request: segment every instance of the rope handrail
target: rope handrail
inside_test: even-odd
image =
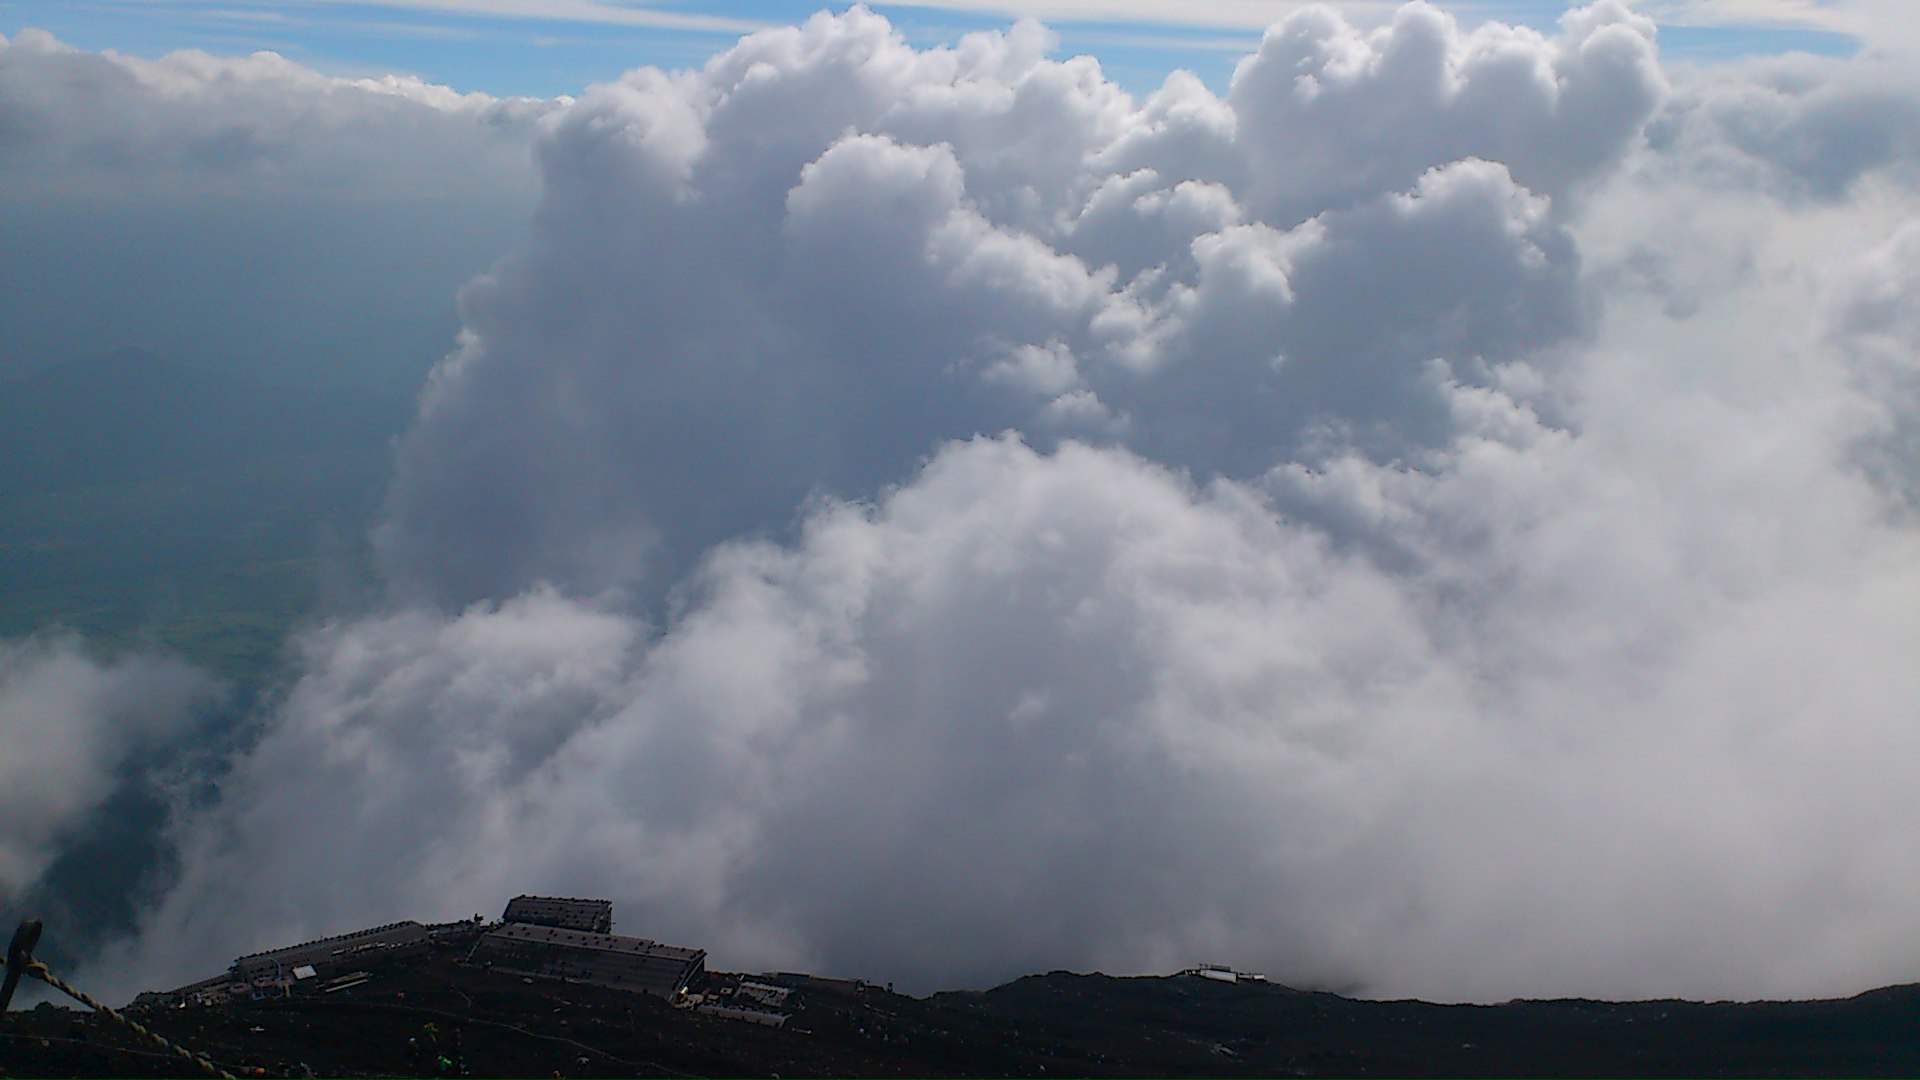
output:
[[[33,976],[183,1060],[190,1062],[217,1080],[238,1080],[208,1057],[180,1046],[116,1010],[97,1001],[53,974],[45,963],[32,957],[32,949],[40,937],[42,926],[39,920],[25,920],[16,930],[4,961],[6,969],[5,980],[0,986],[0,1011],[4,1011],[10,1002],[19,980],[24,975]]]

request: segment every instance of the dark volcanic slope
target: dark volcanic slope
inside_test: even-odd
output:
[[[1920,1071],[1920,987],[1895,987],[1839,1002],[1704,1004],[1674,1001],[1614,1003],[1573,1000],[1511,1003],[1498,1006],[1444,1006],[1412,1001],[1366,1002],[1265,984],[1229,986],[1186,978],[1128,979],[1058,974],[1020,980],[976,998],[989,1010],[1021,1025],[1026,1038],[1056,1042],[1063,1052],[1093,1057],[1080,1071],[1238,1075],[1913,1075]]]
[[[1060,973],[1029,977],[985,993],[947,993],[916,1000],[875,988],[819,983],[802,986],[791,1025],[774,1030],[672,1008],[654,998],[582,985],[530,982],[465,967],[447,950],[371,969],[375,979],[350,993],[220,1007],[169,1009],[151,1016],[156,1027],[238,1071],[299,1076],[302,1064],[318,1075],[433,1075],[409,1044],[431,1022],[445,1041],[455,1030],[473,1075],[565,1076],[1060,1075],[1556,1075],[1847,1076],[1920,1074],[1920,987],[1885,989],[1844,1001],[1754,1004],[1522,1002],[1490,1007],[1359,1001],[1265,984],[1225,985],[1188,977],[1124,978]],[[136,1045],[110,1025],[80,1013],[44,1007],[0,1021],[0,1068],[8,1076],[174,1075],[182,1072],[173,1061],[124,1049]]]

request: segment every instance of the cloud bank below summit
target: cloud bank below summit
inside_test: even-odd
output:
[[[1057,966],[1151,972],[1218,957],[1293,981],[1437,998],[1821,994],[1911,978],[1920,958],[1911,707],[1920,699],[1920,535],[1913,518],[1919,204],[1898,117],[1918,99],[1909,81],[1859,60],[1663,73],[1648,22],[1606,1],[1568,14],[1558,35],[1457,24],[1417,3],[1374,32],[1312,10],[1272,28],[1221,97],[1183,75],[1137,102],[1084,59],[1055,61],[1035,24],[917,51],[865,10],[753,35],[695,72],[634,71],[540,122],[541,202],[526,238],[462,294],[463,339],[426,385],[377,540],[392,598],[382,610],[316,627],[297,642],[301,673],[207,808],[175,824],[179,877],[99,970],[145,985],[192,977],[231,953],[405,915],[463,915],[521,890],[612,896],[625,929],[711,948],[717,965],[805,967],[937,988]],[[1792,132],[1834,129],[1850,153],[1809,155]]]
[[[184,51],[157,60],[77,50],[30,29],[0,41],[0,252],[9,286],[0,292],[0,379],[53,363],[137,347],[185,363],[302,385],[368,386],[410,395],[458,325],[452,297],[460,284],[495,258],[524,223],[538,186],[526,148],[540,117],[563,103],[460,93],[409,78],[333,79],[268,52],[233,58]]]
[[[175,741],[221,701],[220,684],[180,661],[140,655],[103,663],[85,655],[75,637],[48,635],[0,644],[0,745],[7,749],[0,761],[0,805],[6,825],[0,828],[0,900],[15,902],[42,879],[68,839],[113,795],[119,772],[146,750]]]

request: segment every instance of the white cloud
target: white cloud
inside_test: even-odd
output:
[[[467,914],[523,889],[612,896],[626,929],[713,948],[717,965],[810,967],[933,988],[1057,966],[1153,971],[1220,957],[1291,980],[1440,997],[1831,994],[1912,977],[1920,860],[1911,850],[1920,548],[1913,512],[1915,189],[1900,140],[1836,167],[1794,148],[1821,99],[1891,133],[1915,93],[1863,60],[1662,72],[1645,19],[1608,1],[1570,13],[1557,37],[1495,27],[1468,32],[1425,4],[1365,33],[1322,11],[1274,27],[1223,99],[1186,77],[1137,103],[1083,61],[1051,62],[1038,26],[917,51],[865,10],[754,36],[693,72],[634,71],[541,123],[542,201],[526,239],[462,295],[465,337],[428,384],[380,534],[391,604],[304,635],[300,678],[205,813],[180,824],[181,879],[102,968],[145,983],[196,976],[245,949],[394,917]]]
[[[454,915],[529,886],[617,897],[624,925],[713,947],[717,963],[875,973],[917,988],[990,982],[1041,966],[1159,971],[1222,954],[1302,980],[1448,998],[1560,993],[1734,995],[1839,992],[1900,977],[1920,949],[1901,916],[1920,891],[1920,862],[1893,855],[1916,806],[1899,769],[1916,749],[1904,711],[1919,689],[1905,659],[1920,642],[1915,537],[1881,523],[1875,493],[1832,472],[1832,449],[1802,429],[1754,433],[1752,416],[1599,417],[1583,437],[1543,428],[1498,394],[1453,390],[1471,431],[1416,473],[1352,458],[1269,482],[1294,504],[1377,500],[1366,536],[1341,547],[1276,513],[1254,489],[1224,482],[1203,490],[1127,454],[1070,445],[1045,456],[1007,439],[958,444],[876,506],[821,505],[794,546],[738,545],[715,552],[684,614],[655,642],[631,621],[541,591],[449,620],[414,612],[325,631],[309,647],[309,673],[216,816],[191,836],[187,875],[144,939],[183,975],[194,958],[411,910]],[[1720,454],[1648,482],[1660,436],[1697,453],[1702,433],[1725,441]],[[155,971],[154,955],[113,961]]]
[[[1385,26],[1363,34],[1323,8],[1277,25],[1237,71],[1229,100],[1240,120],[1240,137],[1253,169],[1249,195],[1265,215],[1286,222],[1374,192],[1404,190],[1424,169],[1472,155],[1500,161],[1535,191],[1559,197],[1599,174],[1628,150],[1665,89],[1652,52],[1653,23],[1610,1],[1579,10],[1563,19],[1563,33],[1555,39],[1495,23],[1463,35],[1448,14],[1428,4],[1408,4]]]
[[[1161,458],[1205,469],[1263,469],[1324,413],[1380,429],[1433,407],[1406,379],[1434,355],[1487,363],[1514,359],[1578,328],[1574,255],[1546,208],[1502,166],[1459,159],[1501,149],[1508,129],[1581,151],[1533,170],[1554,193],[1612,169],[1660,90],[1643,27],[1609,4],[1576,20],[1565,40],[1461,31],[1424,6],[1369,40],[1314,14],[1286,23],[1268,41],[1336,41],[1361,71],[1408,66],[1483,73],[1488,49],[1550,73],[1542,98],[1428,86],[1445,101],[1359,126],[1340,118],[1368,111],[1371,89],[1287,135],[1295,89],[1266,77],[1277,56],[1249,61],[1225,102],[1181,79],[1138,109],[1084,60],[1047,61],[1038,28],[970,37],[952,49],[911,50],[881,18],[860,10],[753,37],[696,73],[640,72],[592,92],[548,129],[540,151],[548,179],[540,234],[465,296],[471,338],[438,374],[403,454],[385,549],[399,582],[460,603],[552,580],[578,592],[669,586],[710,544],[747,530],[782,527],[809,490],[861,493],[898,477],[940,440],[1089,414]],[[993,377],[1007,355],[1038,348],[1075,361],[1056,375],[1069,402]],[[1290,141],[1327,144],[1325,170],[1283,194],[1270,182]],[[1341,163],[1400,142],[1392,171],[1365,175]],[[1587,110],[1582,97],[1621,84],[1636,90],[1626,103]],[[493,411],[510,400],[520,421],[503,429]],[[619,423],[597,420],[606,401],[625,402]],[[1459,138],[1415,139],[1437,125],[1459,127]],[[635,473],[629,461],[676,463]],[[1295,311],[1291,291],[1317,297]]]
[[[1853,198],[1861,181],[1888,176],[1909,187],[1920,173],[1920,115],[1916,115],[1919,85],[1909,64],[1879,54],[1844,61],[1803,55],[1748,60],[1723,67],[1689,71],[1677,82],[1673,98],[1648,133],[1662,153],[1642,167],[1690,171],[1698,182],[1718,184],[1733,192],[1761,189],[1775,195],[1831,201]]]
[[[186,733],[189,723],[219,696],[216,684],[180,661],[138,655],[104,663],[84,655],[76,639],[50,636],[0,643],[0,784],[0,898],[15,899],[35,884],[56,858],[61,847],[112,794],[120,767],[140,752]]]
[[[526,140],[533,121],[558,103],[464,94],[403,77],[349,80],[328,78],[267,51],[235,59],[186,50],[155,60],[74,50],[41,31],[27,30],[0,44],[0,166],[9,201],[49,197],[113,201],[203,195],[338,197],[446,196],[470,185],[473,172],[511,175],[523,171]],[[413,148],[406,156],[390,153],[395,144]]]
[[[424,368],[451,346],[457,321],[451,294],[509,244],[536,200],[537,178],[529,148],[539,119],[565,103],[464,94],[409,78],[332,79],[268,52],[237,59],[184,51],[155,60],[82,52],[31,29],[0,42],[0,241],[10,288],[0,291],[0,373],[135,347],[208,368],[245,364],[252,375],[297,382],[366,384],[410,392]]]

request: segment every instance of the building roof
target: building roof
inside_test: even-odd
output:
[[[489,932],[486,938],[501,941],[526,942],[602,952],[663,958],[679,961],[689,961],[704,956],[704,950],[666,945],[649,939],[526,924],[508,923]]]
[[[670,997],[704,971],[705,950],[672,946],[645,939],[510,922],[486,933],[477,944],[471,959],[496,970],[637,990]]]
[[[243,975],[274,967],[289,968],[296,965],[334,963],[350,951],[373,948],[393,948],[423,943],[431,936],[426,927],[415,921],[402,921],[326,938],[318,939],[279,949],[242,956],[233,962],[232,971]]]
[[[608,900],[521,895],[509,900],[501,920],[508,923],[521,923],[609,934],[612,928],[612,903]]]

